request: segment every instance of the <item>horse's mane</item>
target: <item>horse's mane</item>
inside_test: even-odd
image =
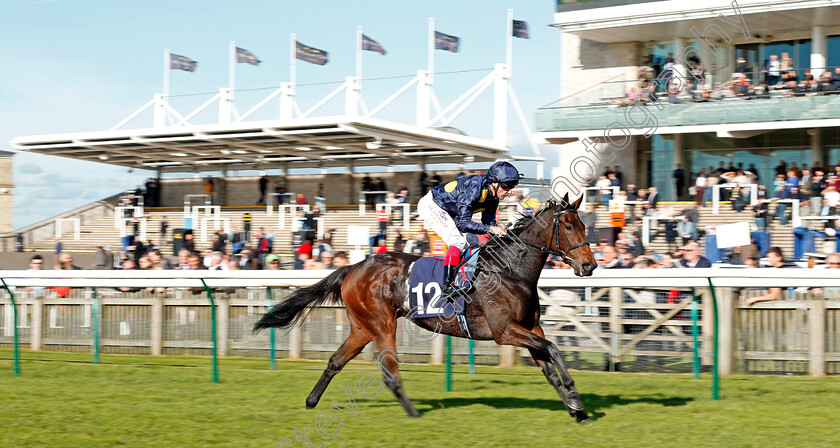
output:
[[[544,206],[540,210],[526,214],[519,212],[517,214],[518,218],[511,227],[508,228],[508,231],[516,235],[518,235],[533,223],[544,213],[554,208],[558,203],[553,199],[549,199]],[[563,203],[563,210],[569,207],[568,203]]]

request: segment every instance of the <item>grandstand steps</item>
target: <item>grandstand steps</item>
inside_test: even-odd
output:
[[[702,234],[705,227],[729,224],[745,221],[750,222],[751,230],[756,231],[754,214],[748,206],[740,213],[735,213],[729,204],[721,203],[720,214],[714,216],[711,206],[697,208],[698,212],[698,230],[701,234],[698,242],[701,246],[701,250],[705,252],[705,239]],[[779,246],[785,255],[793,257],[794,247],[793,228],[790,219],[785,226],[780,226],[778,219],[767,225],[771,233],[770,240],[771,246]],[[647,248],[648,253],[654,252],[659,253],[672,252],[681,246],[682,239],[678,237],[675,242],[669,245],[666,241],[664,222],[660,222],[653,236],[651,243]],[[597,215],[596,226],[602,228],[610,226],[610,218],[607,208],[602,205],[597,205],[595,210]],[[680,215],[689,203],[673,203],[668,205],[676,212],[675,216]],[[770,214],[775,213],[775,204],[770,204]],[[640,208],[636,207],[636,217],[641,215]],[[660,209],[666,204],[660,203]]]

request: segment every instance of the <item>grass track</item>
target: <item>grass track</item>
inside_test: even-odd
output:
[[[748,376],[723,378],[721,402],[710,400],[710,376],[695,381],[691,375],[656,375],[573,372],[588,412],[599,419],[593,425],[577,425],[536,367],[499,368],[478,366],[476,376],[467,375],[465,366],[455,366],[454,392],[443,392],[443,367],[410,364],[403,372],[405,388],[424,418],[410,420],[387,389],[373,399],[362,398],[352,387],[360,372],[374,369],[371,363],[354,362],[335,378],[315,411],[304,409],[304,400],[324,369],[325,362],[279,361],[276,371],[269,371],[267,361],[250,358],[226,358],[221,361],[220,384],[210,383],[209,358],[190,356],[150,356],[102,355],[102,365],[92,365],[90,354],[22,352],[22,377],[12,376],[11,350],[0,350],[0,447],[273,447],[287,437],[293,441],[287,447],[306,446],[294,439],[293,428],[313,428],[308,437],[318,446],[323,442],[312,426],[320,412],[332,409],[344,426],[336,437],[326,441],[326,447],[541,447],[545,446],[596,447],[674,446],[791,447],[839,446],[840,378]],[[349,386],[354,395],[359,412],[356,417],[330,407],[332,400],[348,403],[344,389]]]

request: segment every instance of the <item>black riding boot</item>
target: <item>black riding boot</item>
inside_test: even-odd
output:
[[[448,303],[454,303],[456,299],[456,295],[460,290],[454,283],[457,273],[458,265],[444,265],[444,282],[442,295]]]

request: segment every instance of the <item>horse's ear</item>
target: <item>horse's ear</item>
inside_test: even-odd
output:
[[[569,202],[569,196],[567,191],[562,199],[564,208],[568,206]]]
[[[582,201],[582,196],[580,196],[575,202],[570,205],[576,210],[579,209],[580,206]]]

